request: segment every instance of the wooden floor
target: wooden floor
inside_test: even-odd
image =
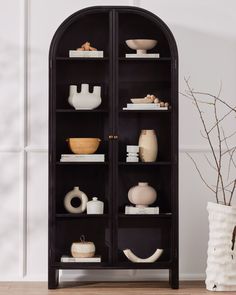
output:
[[[182,282],[180,285],[180,289],[176,290],[170,289],[167,282],[157,282],[159,283],[151,282],[100,282],[95,283],[91,282],[75,283],[65,283],[61,284],[59,288],[55,290],[47,290],[47,283],[35,282],[0,282],[0,295],[42,295],[53,294],[68,295],[72,294],[87,295],[133,295],[131,294],[140,295],[159,295],[157,294],[166,295],[172,294],[187,295],[192,295],[212,294],[212,292],[207,291],[203,282],[198,282]],[[234,292],[226,293],[228,292],[217,292],[223,294],[235,294]]]

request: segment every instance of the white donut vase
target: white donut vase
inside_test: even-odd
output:
[[[64,199],[64,206],[66,210],[70,213],[81,213],[85,211],[86,210],[86,206],[88,201],[88,199],[85,193],[79,190],[79,187],[74,187],[74,189],[66,194],[65,198]],[[81,203],[82,204],[78,207],[74,207],[71,202],[73,198],[77,198],[80,199]]]

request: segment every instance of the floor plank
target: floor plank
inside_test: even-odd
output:
[[[71,294],[88,295],[137,295],[169,295],[173,294],[184,295],[194,295],[211,294],[205,288],[204,282],[195,281],[193,282],[180,282],[180,289],[176,290],[170,289],[167,282],[95,282],[84,282],[80,283],[70,282],[65,282],[61,284],[58,289],[54,290],[47,290],[47,283],[37,282],[0,282],[0,295],[45,295],[54,294],[67,295]],[[223,294],[230,294],[226,292],[217,292]]]

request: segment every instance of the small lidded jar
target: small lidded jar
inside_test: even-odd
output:
[[[97,197],[93,197],[91,201],[87,202],[87,214],[103,214],[104,208],[104,203],[102,201],[98,200],[98,198]]]

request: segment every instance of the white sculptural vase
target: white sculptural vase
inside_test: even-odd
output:
[[[75,108],[77,110],[89,110],[97,108],[101,103],[102,102],[101,95],[101,87],[99,86],[95,86],[93,87],[93,91],[91,94],[89,91],[89,84],[81,84],[81,92],[77,93],[77,86],[75,85],[70,85],[70,88],[68,100],[69,104]]]
[[[209,202],[207,208],[209,215],[209,232],[208,253],[206,275],[206,289],[213,291],[236,291],[236,243],[235,239],[236,227],[236,207],[228,206],[223,205]]]

